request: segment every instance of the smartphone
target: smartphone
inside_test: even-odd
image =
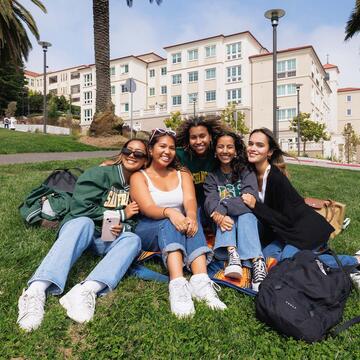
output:
[[[112,234],[111,229],[112,225],[118,225],[120,222],[120,215],[118,211],[106,210],[104,213],[103,221],[102,226],[102,230],[101,239],[104,241],[114,241],[116,237],[116,236]]]

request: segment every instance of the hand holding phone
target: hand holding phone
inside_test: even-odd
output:
[[[104,241],[114,241],[116,237],[117,236],[112,233],[112,226],[117,225],[119,225],[120,221],[120,214],[118,211],[106,210],[104,213],[101,238]]]

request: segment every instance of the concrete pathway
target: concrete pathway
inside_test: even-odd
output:
[[[90,158],[105,158],[113,156],[118,154],[120,150],[110,151],[95,151],[73,152],[64,152],[42,153],[30,153],[18,154],[0,155],[0,164],[32,163],[49,161],[56,160],[72,160]]]
[[[352,164],[333,162],[329,160],[325,160],[312,158],[302,157],[297,158],[286,157],[285,159],[286,163],[287,163],[312,166],[328,168],[341,169],[360,171],[360,164]]]

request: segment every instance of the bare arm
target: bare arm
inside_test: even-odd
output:
[[[195,235],[198,230],[197,215],[197,206],[195,190],[192,177],[189,172],[181,172],[182,180],[183,200],[183,204],[185,211],[186,217],[186,221],[188,226],[187,229],[186,234],[191,237]]]

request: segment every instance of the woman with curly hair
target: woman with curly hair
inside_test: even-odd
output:
[[[205,225],[209,223],[203,210],[204,201],[205,201],[203,186],[206,177],[208,173],[214,170],[216,164],[214,156],[214,151],[212,142],[215,137],[223,131],[224,127],[219,117],[195,117],[184,121],[177,130],[177,145],[176,154],[182,164],[189,169],[192,175],[195,186],[196,196],[198,207],[200,208],[199,215],[201,222]]]
[[[198,221],[196,200],[193,182],[190,173],[179,164],[176,157],[175,132],[167,129],[154,129],[149,141],[150,164],[147,168],[133,175],[131,179],[131,197],[139,206],[140,211],[143,216],[136,228],[136,234],[142,238],[142,249],[146,251],[161,251],[164,264],[168,269],[170,278],[169,289],[171,310],[176,316],[181,317],[191,316],[195,311],[192,299],[203,301],[211,308],[222,310],[226,308],[225,304],[221,302],[217,295],[214,284],[207,274],[207,263],[212,259],[212,251],[207,245],[201,225]],[[193,273],[189,282],[185,279],[183,272],[184,264]]]
[[[217,226],[216,237],[214,248],[215,256],[221,260],[227,260],[227,265],[224,272],[225,276],[236,278],[242,278],[242,266],[252,267],[252,287],[256,292],[260,284],[266,275],[266,268],[264,258],[262,253],[256,217],[244,203],[241,197],[242,194],[250,194],[257,198],[257,181],[255,173],[250,169],[246,157],[245,146],[239,135],[229,131],[223,131],[215,140],[215,153],[217,166],[213,172],[209,173],[204,184],[206,213],[211,217]]]

